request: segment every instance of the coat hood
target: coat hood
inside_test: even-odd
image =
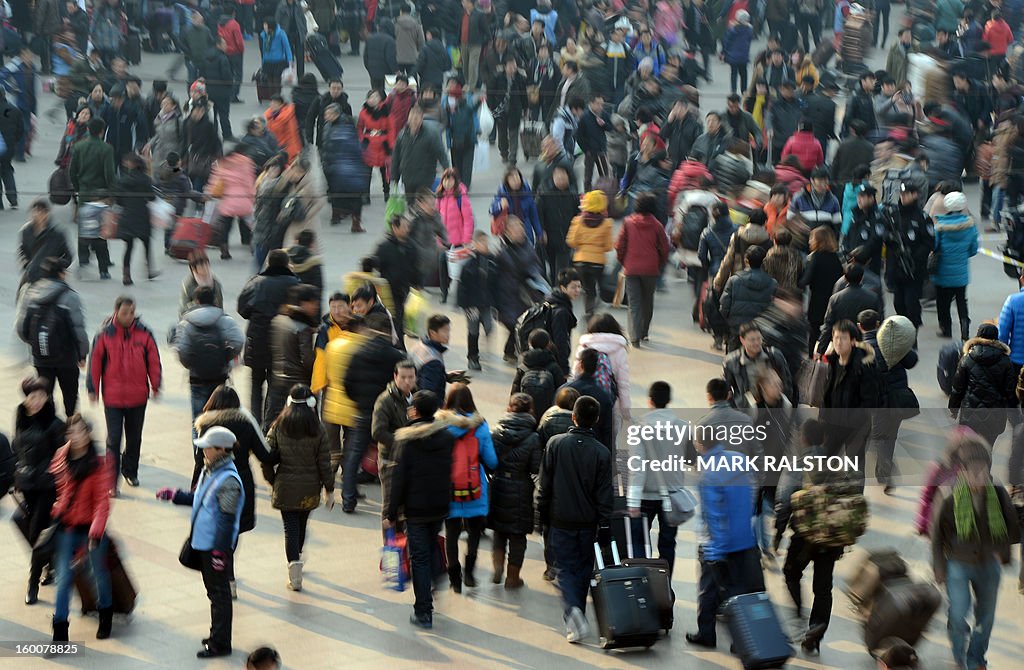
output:
[[[289,248],[288,251],[291,269],[294,273],[299,274],[306,272],[318,266],[322,265],[322,258],[319,254],[314,254],[309,248],[297,245]]]
[[[451,432],[458,437],[460,437],[470,431],[476,429],[485,424],[485,421],[481,414],[477,413],[469,415],[465,415],[447,410],[440,410],[436,415],[436,419],[442,421],[451,428]]]
[[[987,366],[994,364],[1001,358],[1010,354],[1010,348],[1001,341],[978,337],[974,337],[965,342],[963,348],[963,354],[968,355],[978,363]]]
[[[56,301],[65,290],[71,290],[69,286],[62,280],[48,278],[44,278],[32,283],[26,290],[25,299],[32,303],[45,304]]]
[[[963,213],[950,213],[935,216],[935,227],[937,232],[950,232],[969,229],[974,226],[973,218]]]
[[[401,441],[422,440],[448,429],[449,425],[445,419],[441,416],[442,412],[438,412],[433,421],[418,421],[408,426],[396,430],[395,435],[395,441]],[[440,445],[431,441],[422,443],[427,449],[434,448],[435,451]]]
[[[263,433],[252,414],[243,408],[228,408],[226,409],[210,410],[203,413],[195,420],[195,428],[200,433],[213,426],[222,426],[228,423],[242,423],[247,422],[251,423],[257,433],[262,436]]]
[[[739,229],[738,233],[739,237],[750,245],[755,246],[761,246],[769,240],[769,236],[765,226],[748,223]]]
[[[548,302],[557,307],[564,307],[572,311],[572,302],[568,296],[562,290],[555,289],[545,297],[545,301]]]
[[[861,341],[856,343],[851,356],[851,360],[857,356],[857,351],[861,351],[860,363],[863,365],[869,365],[875,363],[875,352],[874,348],[870,343]]]
[[[203,328],[214,325],[225,314],[222,308],[211,305],[196,306],[184,313],[183,319],[189,323],[198,327]]]
[[[605,213],[585,212],[580,215],[581,223],[589,228],[598,228],[604,223],[607,217],[606,217]]]
[[[898,315],[887,318],[878,330],[876,339],[880,352],[888,367],[893,368],[913,349],[917,336],[917,332],[912,322],[906,317]]]
[[[552,352],[546,349],[530,349],[523,353],[523,366],[530,369],[542,368],[552,363],[557,363]]]
[[[586,333],[579,336],[579,346],[582,348],[590,348],[609,355],[618,350],[626,350],[628,347],[628,342],[624,336],[612,333]]]
[[[504,444],[514,445],[522,442],[536,432],[537,422],[533,415],[528,413],[507,413],[501,417],[496,425],[492,430],[492,435],[495,440]]]

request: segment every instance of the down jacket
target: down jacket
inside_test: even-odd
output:
[[[447,192],[442,194],[440,190],[436,201],[437,209],[446,228],[449,242],[454,246],[462,246],[467,245],[471,242],[475,226],[471,204],[465,185],[460,183],[458,187],[458,195]]]
[[[356,126],[358,137],[363,154],[363,159],[367,166],[374,167],[384,166],[389,162],[395,139],[390,118],[390,109],[387,104],[382,104],[374,109],[365,104],[359,114]]]
[[[271,321],[277,314],[282,304],[286,301],[289,288],[299,283],[298,278],[288,269],[269,268],[263,272],[249,279],[238,296],[237,311],[242,318],[248,320],[244,353],[244,364],[251,368],[269,368],[271,363],[269,334]]]
[[[256,193],[255,189],[256,169],[255,163],[243,152],[234,152],[217,161],[214,166],[208,181],[211,189],[223,181],[223,193],[219,198],[217,204],[217,214],[226,217],[247,217],[253,214]]]
[[[999,339],[1010,347],[1011,353],[1011,360],[1018,365],[1024,364],[1024,289],[1007,297],[1001,310],[998,323],[999,329]]]
[[[572,220],[566,239],[568,246],[574,250],[573,262],[604,265],[606,253],[613,249],[612,233],[613,225],[612,219],[606,218],[603,214],[593,213],[584,213]]]
[[[499,465],[491,481],[491,508],[489,526],[497,532],[505,534],[530,534],[534,527],[534,482],[532,476],[539,474],[543,451],[540,437],[536,431],[537,425],[536,419],[530,413],[506,413],[498,422],[492,432],[492,438]]]
[[[627,276],[659,276],[662,268],[668,259],[669,246],[665,228],[653,215],[631,214],[625,221],[621,229],[615,246],[617,257]]]
[[[98,460],[95,468],[81,480],[72,479],[68,464],[70,446],[66,444],[56,452],[48,472],[54,477],[57,488],[57,498],[51,511],[51,518],[60,520],[65,527],[88,526],[88,537],[97,540],[103,537],[110,511],[109,494],[115,483],[113,457],[105,453],[101,454],[95,453],[89,456]],[[90,445],[92,450],[96,451],[96,445]]]
[[[15,485],[19,491],[33,491],[50,489],[54,487],[54,482],[48,470],[54,455],[65,442],[65,423],[57,417],[54,402],[50,398],[35,415],[28,415],[22,403],[17,407],[15,430],[11,445],[17,460],[15,475]]]
[[[935,243],[940,259],[937,273],[931,276],[932,281],[936,286],[947,287],[960,287],[969,285],[969,259],[978,253],[979,243],[979,232],[970,216],[960,213],[954,213],[935,216]]]
[[[436,413],[436,420],[448,424],[448,432],[455,438],[456,442],[470,431],[474,431],[479,447],[480,478],[481,494],[479,498],[464,502],[451,501],[448,518],[463,518],[486,517],[489,509],[488,477],[484,474],[496,472],[498,461],[488,424],[480,414],[465,415],[446,410]]]
[[[575,354],[573,367],[575,376],[579,377],[582,373],[581,355],[585,349],[593,349],[608,356],[609,361],[618,394],[617,398],[612,398],[613,403],[617,401],[617,412],[628,412],[631,405],[630,400],[631,387],[630,380],[630,369],[628,355],[628,345],[625,337],[611,333],[586,333],[579,336],[579,343]]]
[[[740,326],[753,320],[758,316],[771,304],[778,283],[761,269],[747,269],[730,278],[726,283],[721,299],[720,312],[733,330],[738,330]]]
[[[826,423],[845,426],[859,427],[867,424],[871,418],[864,411],[851,411],[872,409],[880,406],[879,398],[881,381],[875,361],[875,350],[870,344],[863,342],[856,342],[846,367],[841,368],[837,354],[829,354],[826,358],[828,369],[825,392],[820,418]]]
[[[728,248],[714,278],[714,289],[721,293],[730,277],[740,272],[744,269],[746,250],[752,246],[760,246],[767,251],[771,249],[772,244],[765,226],[756,224],[747,223],[731,236]]]
[[[89,352],[89,340],[85,327],[81,297],[62,280],[45,278],[34,282],[26,287],[17,305],[15,330],[24,341],[28,342],[32,335],[26,331],[29,325],[26,323],[29,307],[34,304],[55,302],[58,309],[65,312],[64,317],[74,340],[61,343],[63,351],[56,366],[52,360],[44,365],[52,367],[75,367],[79,361],[86,360]],[[45,362],[33,360],[34,364],[43,366]]]
[[[1017,405],[1016,390],[1017,377],[1014,372],[1014,367],[1009,357],[1009,348],[1000,341],[974,337],[964,343],[963,354],[954,376],[948,406],[951,410],[985,408],[990,409],[1012,407]]]
[[[266,438],[273,456],[261,466],[264,476],[273,488],[271,500],[273,508],[285,511],[311,511],[319,506],[321,498],[321,488],[331,495],[334,489],[334,473],[331,467],[329,441],[326,433],[322,426],[315,437],[292,437],[272,426]]]
[[[290,388],[293,384],[307,384],[311,382],[314,358],[313,337],[319,322],[309,318],[296,306],[288,305],[283,311],[272,319],[270,326],[270,340],[272,361],[273,381],[275,385],[283,384]]]
[[[271,462],[271,453],[263,433],[252,414],[241,407],[206,411],[196,418],[195,427],[197,435],[201,436],[211,427],[218,426],[226,428],[238,438],[233,453],[234,462],[242,483],[244,495],[243,507],[240,520],[239,533],[254,529],[256,520],[255,509],[256,496],[254,478],[250,463],[250,455],[254,455],[262,464]]]
[[[118,325],[112,316],[104,322],[94,340],[88,364],[87,388],[90,395],[102,393],[104,405],[113,408],[126,408],[139,407],[146,404],[151,390],[155,393],[161,388],[162,369],[158,348],[152,332],[137,319],[127,328]]]

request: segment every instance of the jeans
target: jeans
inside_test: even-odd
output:
[[[89,541],[88,526],[68,527],[61,526],[57,529],[56,542],[56,562],[57,584],[54,621],[67,621],[75,574],[72,562],[79,551],[87,549]],[[98,608],[110,607],[112,603],[112,593],[110,577],[107,565],[108,538],[104,535],[93,550],[87,552],[89,564],[96,588]]]
[[[35,366],[38,375],[49,380],[49,391],[52,396],[55,384],[59,382],[63,399],[66,416],[70,417],[74,414],[77,404],[79,391],[78,387],[79,381],[79,368],[75,366],[57,368],[51,367]]]
[[[1001,571],[998,560],[993,557],[980,564],[970,564],[949,560],[947,565],[946,588],[949,603],[947,629],[954,659],[959,668],[967,670],[986,666],[985,656],[988,648],[994,622]],[[967,617],[972,601],[972,590],[974,595],[974,629],[967,622]]]
[[[488,308],[473,308],[465,308],[464,311],[467,321],[468,336],[467,345],[467,356],[471,359],[478,359],[479,355],[479,337],[481,325],[487,337],[489,337],[493,329],[492,309]]]
[[[527,539],[525,534],[506,534],[495,531],[492,546],[492,552],[501,553],[505,553],[507,548],[507,559],[508,565],[520,567],[523,565],[527,543]]]
[[[625,280],[625,290],[629,306],[630,339],[635,343],[647,338],[654,310],[654,298],[658,277],[654,276],[627,276]]]
[[[18,206],[18,198],[17,189],[15,181],[14,168],[11,161],[12,155],[9,148],[9,152],[0,159],[0,183],[2,183],[3,189],[6,193],[8,202],[12,206]],[[2,208],[2,203],[0,203],[0,208]]]
[[[585,191],[589,192],[591,190],[593,174],[595,166],[596,166],[599,177],[606,177],[610,172],[607,157],[605,153],[586,152],[584,158],[584,179]]]
[[[146,408],[146,404],[137,407],[123,408],[105,407],[104,411],[106,422],[107,436],[106,447],[108,452],[114,454],[115,466],[115,482],[119,472],[127,477],[136,478],[138,474],[138,470]],[[121,451],[122,429],[124,434],[125,442],[125,449],[123,455]]]
[[[906,281],[898,280],[893,287],[894,291],[893,302],[896,313],[908,318],[917,329],[923,324],[921,313],[921,300],[923,288],[922,282],[916,281]]]
[[[342,491],[342,504],[345,509],[354,509],[358,501],[358,476],[360,465],[369,445],[370,439],[370,417],[360,416],[352,429],[346,432],[344,448],[344,457]]]
[[[251,378],[250,411],[258,424],[262,426],[265,406],[264,397],[264,385],[266,382],[268,389],[272,380],[272,374],[269,366],[251,366]]]
[[[231,646],[233,607],[229,581],[233,578],[233,552],[229,552],[224,556],[225,568],[219,572],[213,569],[212,562],[212,552],[203,550],[200,554],[200,569],[210,604],[211,620],[209,647],[218,650],[230,650]]]
[[[823,636],[829,624],[832,606],[833,571],[836,560],[842,555],[842,549],[823,548],[806,541],[801,535],[793,534],[783,568],[783,572],[787,588],[798,611],[802,611],[802,602],[801,581],[804,571],[809,564],[813,563],[813,575],[812,582],[813,600],[808,627],[816,630]]]
[[[286,557],[289,562],[298,561],[304,546],[309,515],[311,511],[299,510],[281,510],[284,532]]]
[[[954,287],[948,287],[936,286],[936,304],[937,316],[940,330],[945,334],[952,334],[951,317],[951,304],[955,298],[958,316],[960,321],[960,336],[965,341],[970,339],[968,306],[966,294],[966,286]]]
[[[662,500],[641,500],[640,512],[648,519],[648,529],[656,518],[658,522],[658,537],[657,546],[659,559],[667,561],[670,578],[673,572],[678,528],[668,524]],[[631,523],[632,539],[635,554],[638,547],[644,547],[649,539],[643,537],[643,524]]]
[[[467,550],[465,560],[466,573],[472,573],[476,562],[479,544],[486,521],[485,515],[480,517],[456,518],[448,518],[445,522],[445,548],[447,557],[449,578],[452,585],[459,585],[462,581],[462,566],[459,559],[459,537],[464,529],[467,534]]]
[[[91,254],[95,253],[100,273],[107,272],[111,265],[107,240],[100,238],[85,238],[79,237],[78,241],[79,263],[80,267],[88,266]]]
[[[567,616],[574,607],[585,613],[587,596],[594,567],[594,544],[596,536],[596,529],[570,530],[553,527],[550,530],[550,544],[552,548],[558,573],[558,587],[561,593],[563,605],[563,614]]]
[[[284,407],[288,399],[291,384],[283,383],[279,383],[272,381],[268,386],[267,396],[263,421],[263,426],[264,432],[268,431],[270,426],[278,416]]]
[[[341,465],[343,456],[342,445],[342,425],[324,421],[323,424],[328,440],[332,472],[336,476],[338,470]],[[386,506],[384,510],[386,513]]]
[[[442,520],[423,522],[408,522],[406,532],[413,587],[415,596],[414,611],[417,616],[431,617],[433,609],[432,598],[433,566],[435,562],[434,554],[440,552],[440,547],[435,539],[442,527]]]
[[[519,129],[521,121],[521,116],[506,114],[499,119],[494,120],[497,128],[497,142],[500,154],[503,161],[515,164],[517,160],[519,151]]]
[[[601,264],[580,262],[573,263],[580,275],[584,296],[585,313],[586,323],[592,317],[599,299],[599,290],[600,284],[604,271],[604,266]]]
[[[776,496],[776,488],[771,486],[761,486],[754,504],[754,517],[753,521],[755,537],[763,554],[772,548],[772,534],[767,531],[767,517],[773,513]]]
[[[204,408],[216,388],[221,384],[225,383],[226,379],[223,380],[210,382],[196,381],[190,381],[190,399],[193,425],[198,416],[203,413]],[[195,438],[195,432],[193,427],[193,435]]]
[[[698,601],[697,605],[698,627],[697,637],[710,643],[716,643],[716,618],[721,603],[732,596],[748,593],[764,591],[763,572],[760,565],[760,554],[757,547],[727,554],[718,560],[712,561],[705,559],[702,545],[698,550],[698,557],[700,564],[700,573],[698,581]]]
[[[741,64],[730,64],[730,90],[733,94],[737,92],[737,82],[740,86],[738,90],[741,93],[747,89],[748,82],[747,63]]]

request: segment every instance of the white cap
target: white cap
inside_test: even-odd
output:
[[[951,192],[944,197],[943,203],[946,210],[950,212],[961,212],[967,210],[967,200],[965,195],[961,192]]]
[[[199,438],[194,441],[194,445],[198,449],[215,448],[232,449],[236,443],[237,439],[234,433],[225,427],[215,426],[209,429]]]

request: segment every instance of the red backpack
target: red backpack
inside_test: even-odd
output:
[[[452,456],[451,480],[452,484],[452,500],[456,502],[466,502],[479,499],[482,495],[479,456],[479,443],[474,429],[457,438],[454,445]]]

